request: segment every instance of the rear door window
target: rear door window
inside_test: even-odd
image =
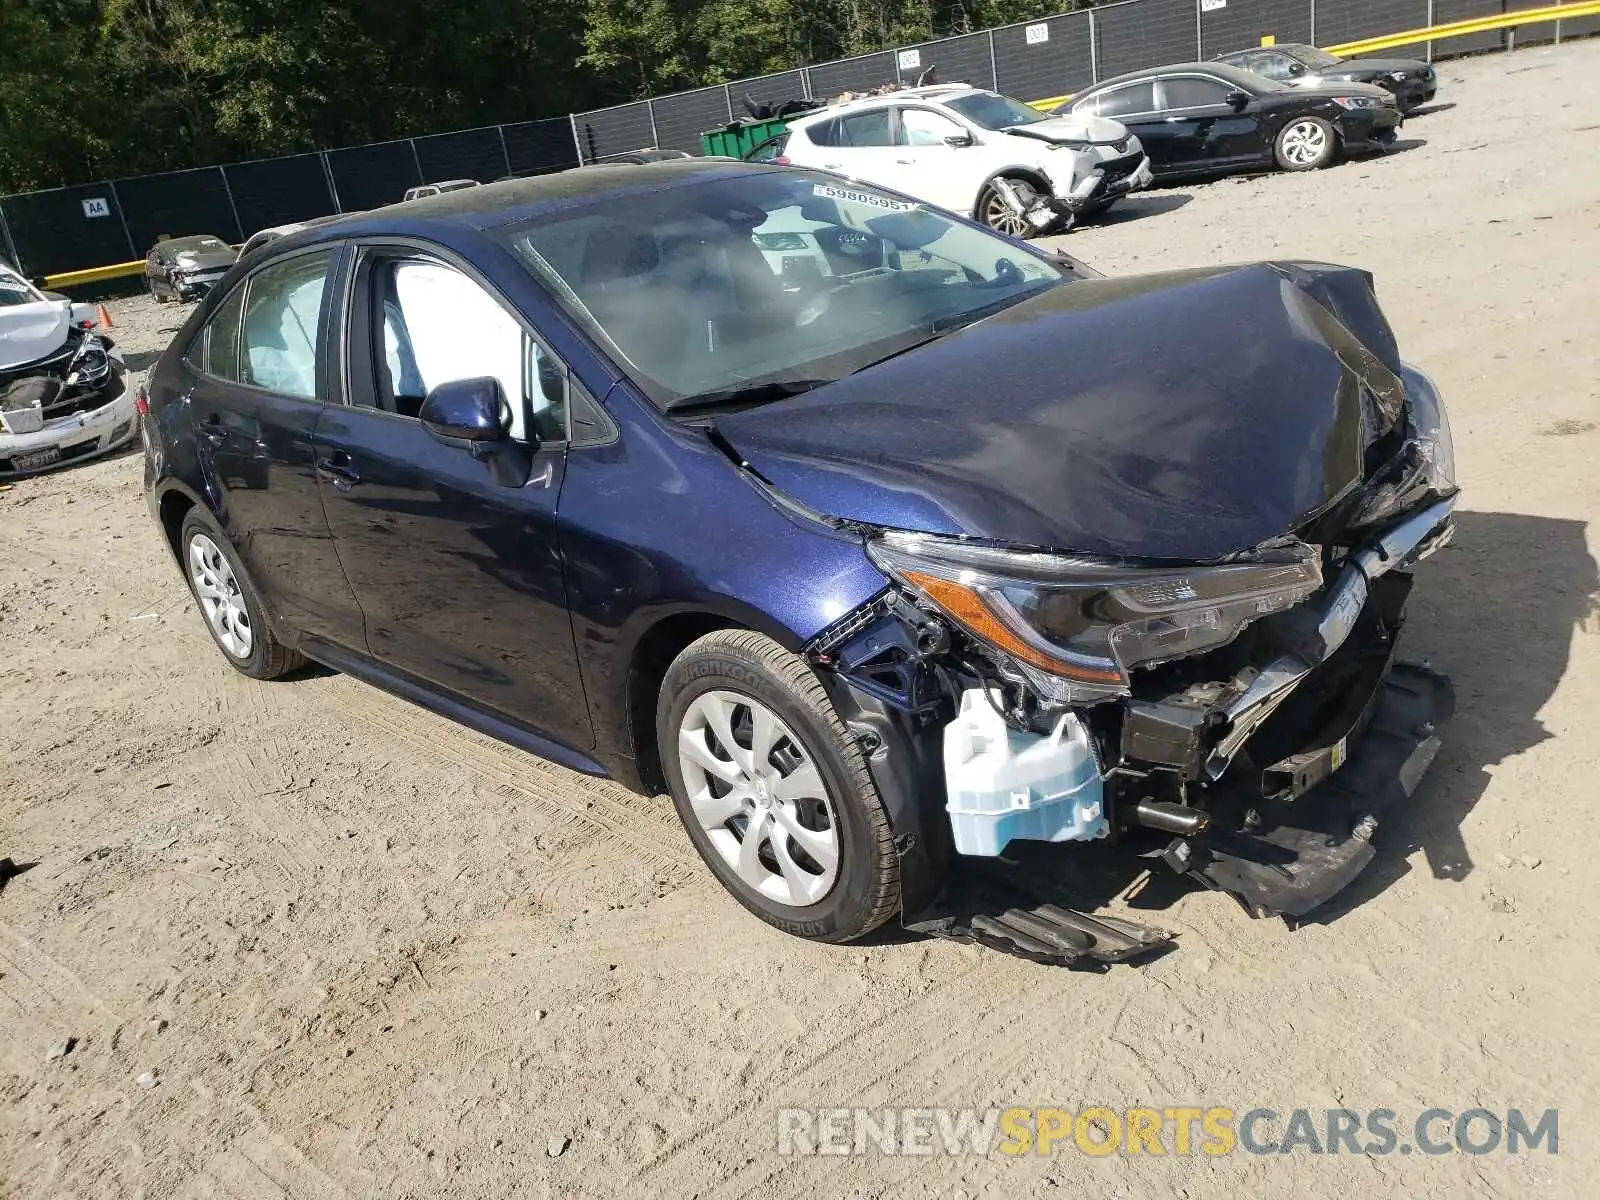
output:
[[[1176,77],[1159,81],[1158,88],[1160,110],[1169,110],[1200,108],[1225,104],[1230,88],[1221,82],[1213,79],[1196,77]]]
[[[239,382],[281,395],[309,400],[315,399],[318,333],[324,302],[331,251],[319,251],[295,256],[266,267],[249,278],[240,334]]]
[[[893,144],[889,108],[885,107],[841,118],[838,122],[838,145],[848,147],[885,147]]]
[[[1155,112],[1154,89],[1152,81],[1143,81],[1108,90],[1095,98],[1097,116],[1118,117]]]

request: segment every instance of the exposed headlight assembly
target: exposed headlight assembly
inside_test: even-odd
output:
[[[93,335],[87,335],[83,339],[74,358],[69,365],[64,382],[69,387],[94,386],[104,381],[111,369],[110,358],[101,339]]]
[[[1458,491],[1451,429],[1439,392],[1431,379],[1416,368],[1402,366],[1401,377],[1404,386],[1408,435],[1394,473],[1372,491],[1352,525],[1358,528],[1383,524],[1412,509],[1429,496],[1445,497]]]
[[[1251,560],[1205,567],[1158,567],[974,545],[957,539],[889,531],[868,541],[867,552],[879,567],[941,611],[969,635],[1006,658],[1046,697],[1060,703],[1090,704],[1130,693],[1130,670],[1204,652],[1232,641],[1249,622],[1300,603],[1322,585],[1318,550],[1297,541],[1259,551]]]
[[[1380,98],[1368,96],[1341,96],[1333,98],[1335,103],[1346,109],[1365,109],[1385,107],[1386,102]]]

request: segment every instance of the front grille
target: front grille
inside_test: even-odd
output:
[[[1131,175],[1138,169],[1144,158],[1142,153],[1132,153],[1119,158],[1107,160],[1098,164],[1098,169],[1103,172],[1107,182],[1117,182]]]

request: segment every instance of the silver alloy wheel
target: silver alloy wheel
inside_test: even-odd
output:
[[[790,907],[807,907],[825,898],[837,879],[840,853],[837,811],[812,756],[794,732],[764,704],[744,694],[718,690],[697,696],[683,716],[678,735],[679,762],[690,808],[716,851],[745,884],[771,902]]]
[[[201,607],[217,642],[231,657],[242,661],[249,658],[253,645],[253,633],[247,608],[231,566],[216,544],[207,535],[197,533],[189,541],[189,572]]]
[[[1311,120],[1300,120],[1287,127],[1283,135],[1281,145],[1284,156],[1297,165],[1307,165],[1317,162],[1326,154],[1329,134],[1323,126]]]
[[[1024,237],[1030,230],[1025,219],[1011,209],[999,192],[992,188],[988,190],[982,213],[984,223],[993,230],[1012,237]],[[1026,198],[1035,194],[1026,185],[1013,181],[1022,196]]]

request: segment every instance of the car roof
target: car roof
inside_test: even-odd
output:
[[[808,126],[822,119],[829,119],[885,104],[900,103],[909,100],[941,101],[972,93],[986,92],[990,90],[963,83],[901,88],[888,92],[856,97],[834,103],[796,117],[787,123],[792,127]]]
[[[1262,77],[1226,62],[1189,62],[1142,69],[1103,80],[1074,97],[1074,101],[1092,93],[1098,93],[1113,86],[1155,79],[1159,77],[1194,73],[1211,75],[1247,87],[1257,88],[1272,82]]]
[[[352,214],[322,228],[319,232],[358,233],[380,223],[394,229],[401,224],[420,232],[425,225],[482,230],[513,223],[557,209],[671,187],[785,169],[765,164],[749,164],[730,159],[688,158],[637,164],[622,163],[580,167],[553,173],[501,181],[405,201],[362,214]]]
[[[205,242],[216,242],[225,246],[229,245],[228,240],[217,235],[205,233],[162,239],[156,243],[159,248],[181,248],[198,245]]]

